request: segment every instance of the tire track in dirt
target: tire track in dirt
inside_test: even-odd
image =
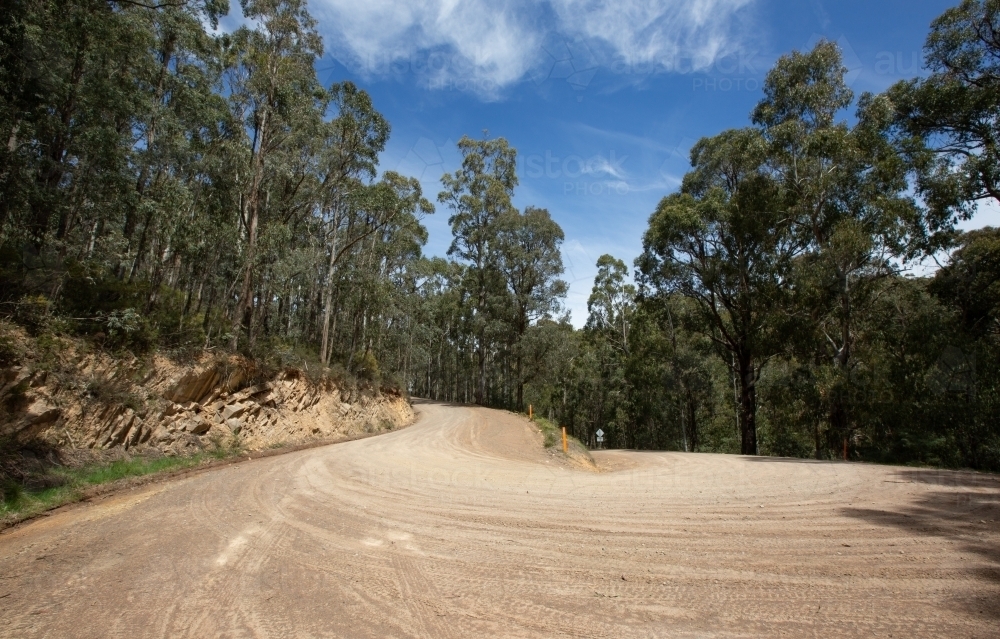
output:
[[[890,636],[993,637],[1000,617],[1000,481],[992,476],[848,464],[711,455],[606,451],[595,454],[602,472],[582,470],[542,447],[540,435],[523,418],[501,411],[420,403],[421,420],[410,428],[373,438],[262,459],[115,496],[92,506],[67,510],[0,535],[0,637],[467,637],[621,637]]]

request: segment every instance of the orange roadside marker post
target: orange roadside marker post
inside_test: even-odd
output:
[[[533,407],[530,403],[529,405],[529,420],[532,420],[533,422]]]
[[[562,428],[562,436],[563,452],[566,453],[568,452],[568,444],[566,431],[566,427],[564,425]]]

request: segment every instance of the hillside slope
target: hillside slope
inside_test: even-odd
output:
[[[26,446],[52,451],[117,451],[173,455],[189,454],[208,448],[235,445],[250,450],[321,439],[390,430],[409,424],[414,414],[407,400],[397,393],[347,383],[294,368],[267,370],[245,358],[202,353],[182,363],[159,354],[146,359],[117,356],[91,348],[85,341],[49,337],[41,345],[22,332],[14,334],[21,347],[14,360],[0,370],[0,439],[10,449]]]

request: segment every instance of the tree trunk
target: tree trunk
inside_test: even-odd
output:
[[[835,357],[834,362],[839,374],[840,379],[832,394],[829,417],[830,429],[829,436],[833,438],[832,443],[837,445],[841,440],[846,441],[850,433],[850,412],[849,408],[850,394],[850,368],[852,352],[851,326],[852,322],[852,307],[850,297],[850,284],[848,272],[842,269],[838,269],[838,274],[841,286],[840,295],[841,308],[840,329],[841,346]]]
[[[687,403],[688,415],[688,426],[689,438],[692,452],[697,452],[699,443],[697,417],[697,405],[694,399],[690,395]]]
[[[686,406],[682,400],[679,407],[680,409],[680,418],[682,434],[683,446],[684,452],[689,452],[689,447],[686,423]]]
[[[259,217],[260,189],[263,181],[264,159],[263,150],[267,142],[268,110],[263,110],[259,130],[259,140],[255,140],[253,163],[253,174],[248,199],[247,242],[243,278],[238,304],[233,320],[231,344],[231,350],[237,350],[241,327],[245,327],[249,336],[253,310],[252,295],[253,271]]]
[[[740,385],[740,404],[739,408],[741,431],[741,455],[757,455],[756,406],[756,374],[751,357],[742,354],[737,357]]]
[[[70,90],[66,101],[59,109],[60,128],[50,142],[45,158],[48,166],[37,175],[36,182],[42,195],[31,198],[30,206],[31,212],[28,227],[30,237],[36,249],[41,250],[47,233],[52,210],[56,207],[53,197],[56,187],[61,183],[65,173],[65,159],[66,151],[70,144],[71,135],[70,130],[72,121],[75,114],[79,87],[83,78],[86,56],[89,45],[89,37],[84,34],[77,47],[74,58],[74,63],[70,76]]]
[[[339,213],[334,214],[333,235],[331,241],[331,250],[324,292],[324,311],[322,323],[321,352],[321,360],[324,365],[328,365],[330,360],[329,338],[330,320],[332,312],[333,302],[333,283],[334,269],[336,261],[339,219]]]
[[[475,392],[475,403],[479,405],[484,405],[485,400],[486,380],[486,356],[485,329],[481,332],[477,350],[478,360],[478,374],[477,386]]]

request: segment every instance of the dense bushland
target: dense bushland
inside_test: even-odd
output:
[[[884,94],[855,96],[846,85],[839,51],[831,42],[781,58],[769,75],[749,126],[702,140],[691,150],[692,170],[652,215],[634,271],[613,256],[600,257],[585,328],[575,331],[563,309],[562,231],[543,208],[515,208],[517,152],[502,138],[461,139],[462,167],[442,177],[437,204],[449,213],[454,238],[447,258],[425,258],[423,217],[436,210],[415,179],[378,169],[391,128],[364,90],[349,82],[322,86],[314,70],[324,46],[303,0],[244,0],[241,7],[253,26],[218,35],[212,27],[229,8],[224,0],[148,3],[125,0],[15,1],[6,3],[0,41],[0,314],[38,336],[76,334],[109,351],[222,349],[281,365],[291,362],[438,399],[524,409],[528,403],[587,443],[601,427],[612,446],[810,456],[1000,469],[1000,343],[1000,231],[989,229],[961,234],[954,224],[1000,196],[997,180],[998,43],[1000,3],[966,1],[934,22],[927,44],[927,77],[898,84]],[[932,276],[910,275],[912,264],[934,254],[945,264]],[[0,341],[0,367],[18,363],[16,348]]]

